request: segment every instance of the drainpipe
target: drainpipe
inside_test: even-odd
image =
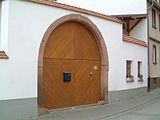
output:
[[[151,6],[147,8],[147,11],[152,8],[155,0],[152,0],[152,2]],[[147,1],[148,1],[149,0],[147,0]]]
[[[149,10],[153,7],[154,3],[154,0],[152,0],[152,2],[151,6],[148,7],[147,5],[147,31],[148,35],[147,36],[148,40],[147,38],[148,42],[147,40],[148,44],[148,83],[147,92],[150,92],[150,61],[149,56],[150,58],[149,52],[150,48],[149,50]],[[149,1],[147,0],[146,0],[147,2]],[[146,4],[147,4],[147,3],[146,2]]]

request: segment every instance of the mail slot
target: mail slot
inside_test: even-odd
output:
[[[63,76],[64,80],[63,78],[64,82],[70,82],[71,80],[71,72],[63,72]]]

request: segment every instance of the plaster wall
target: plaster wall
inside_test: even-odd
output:
[[[149,76],[152,78],[159,78],[160,76],[160,71],[159,73],[160,69],[160,27],[159,29],[160,21],[159,19],[160,11],[157,7],[156,8],[154,4],[151,9],[151,6],[150,8],[151,4],[151,3],[148,2],[148,6],[150,9],[148,9],[148,13],[149,27],[149,63],[150,71],[149,75],[150,74]],[[154,9],[156,13],[156,27],[153,27],[152,24],[152,10]],[[157,60],[157,64],[153,64],[153,46],[156,46]]]
[[[131,36],[138,39],[146,42],[147,44],[148,42],[147,38],[148,40],[147,36],[148,38],[147,28],[148,30],[147,25],[147,19],[143,19],[140,23],[136,25],[134,29],[130,32],[130,36]]]
[[[88,1],[84,0],[58,0],[58,2],[67,4],[83,8],[94,11],[105,14],[110,15],[120,15],[137,14],[145,14],[147,13],[146,6],[146,0],[100,0],[102,1],[96,0],[86,0]]]
[[[149,22],[149,36],[155,39],[160,42],[160,27],[159,29],[160,19],[159,21],[160,10],[158,9],[154,6],[152,8],[148,10],[148,16],[149,20],[148,18]],[[152,27],[152,9],[154,9],[156,13],[156,28],[154,27]]]
[[[108,52],[109,60],[109,74],[108,83],[109,91],[114,91],[128,89],[143,87],[147,85],[147,48],[126,42],[122,41],[122,24],[114,22],[88,15],[50,6],[35,3],[26,1],[13,0],[15,1],[7,1],[9,10],[8,15],[8,27],[6,39],[3,39],[4,46],[1,47],[8,51],[9,60],[0,60],[0,76],[1,74],[0,83],[0,100],[11,99],[24,98],[37,97],[37,85],[38,79],[37,81],[38,71],[38,57],[40,44],[43,37],[47,29],[54,21],[63,16],[70,14],[80,14],[88,18],[98,27],[104,38]],[[126,77],[125,79],[126,73],[126,60],[130,60],[128,59],[133,60],[133,71],[135,79],[134,83],[126,83]],[[142,60],[142,71],[144,78],[144,82],[137,82],[137,62]]]

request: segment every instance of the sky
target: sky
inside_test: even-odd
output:
[[[57,2],[59,2],[83,8],[94,11],[108,15],[117,15],[134,14],[145,14],[147,13],[146,8],[146,0],[57,0]]]

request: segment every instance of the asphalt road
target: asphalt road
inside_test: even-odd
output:
[[[129,99],[127,99],[113,103],[106,104],[102,105],[96,105],[84,107],[75,107],[68,109],[64,109],[54,110],[48,111],[48,114],[44,114],[40,116],[37,116],[19,120],[160,120],[160,89],[157,89],[150,92],[146,92],[143,94],[135,96]],[[12,120],[10,119],[4,119],[7,120]],[[19,119],[14,119],[17,120]]]
[[[130,110],[126,112],[121,113],[114,116],[109,117],[100,119],[103,120],[160,120],[160,98],[158,99],[157,99],[148,103],[138,107]]]

